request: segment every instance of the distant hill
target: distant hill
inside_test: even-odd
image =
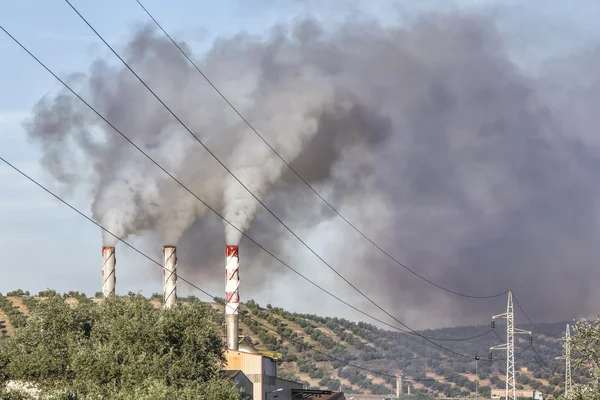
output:
[[[261,307],[252,300],[243,304],[240,325],[242,340],[266,355],[280,359],[278,373],[282,378],[304,382],[308,387],[337,389],[341,386],[346,393],[390,394],[395,391],[395,376],[404,375],[404,391],[409,384],[413,394],[421,393],[441,397],[471,396],[475,394],[475,356],[479,354],[479,397],[489,397],[492,388],[503,388],[506,364],[504,351],[494,351],[494,361],[488,361],[488,347],[502,343],[489,326],[468,326],[422,331],[418,334],[433,338],[436,343],[460,355],[446,351],[418,336],[395,331],[379,329],[371,324],[305,314],[291,313],[276,307]],[[555,359],[563,351],[558,340],[564,333],[566,323],[537,324],[542,333],[532,326],[520,325],[521,328],[533,331],[533,347],[529,346],[528,337],[517,337],[516,364],[518,388],[539,390],[549,397],[556,397],[563,392],[564,365]],[[27,319],[45,297],[59,295],[52,291],[44,291],[35,296],[19,290],[0,297],[0,330],[2,336],[13,334],[14,330],[26,324]],[[72,305],[82,302],[99,302],[100,298],[90,299],[77,291],[61,296]],[[223,307],[214,302],[214,327],[225,335]],[[378,371],[392,376],[379,375],[347,365],[347,363],[373,371]],[[161,307],[160,295],[155,295],[149,300],[157,307]],[[495,331],[503,339],[505,326],[498,324]],[[192,297],[180,301],[199,301]],[[338,360],[333,360],[326,355],[333,355]],[[464,341],[455,339],[472,338]]]

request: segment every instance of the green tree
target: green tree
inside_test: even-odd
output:
[[[593,322],[582,319],[575,324],[574,329],[576,334],[571,337],[570,342],[572,356],[574,357],[573,366],[575,370],[586,371],[592,378],[590,384],[575,384],[570,392],[562,396],[568,400],[600,400],[600,389],[599,385],[600,377],[600,318]]]
[[[158,310],[140,295],[112,297],[97,305],[87,303],[71,308],[58,296],[39,303],[38,309],[25,327],[16,331],[13,337],[0,341],[0,378],[31,382],[48,393],[64,392],[64,399],[179,399],[232,400],[240,397],[232,382],[220,378],[220,371],[223,365],[222,342],[218,335],[210,326],[211,311],[208,306],[198,303],[186,303],[172,310]]]
[[[17,289],[16,291],[12,291],[7,293],[6,295],[7,297],[14,296],[20,296],[18,297],[24,296],[28,296],[30,295],[29,291],[24,291],[21,289]]]

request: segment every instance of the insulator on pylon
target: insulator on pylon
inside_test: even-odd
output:
[[[530,335],[529,338],[529,344],[532,345],[533,341],[532,335]]]
[[[492,351],[489,352],[489,358],[488,356],[489,360],[492,360],[493,356],[492,355]]]
[[[491,322],[491,328],[494,329],[495,329],[495,322],[493,319]]]

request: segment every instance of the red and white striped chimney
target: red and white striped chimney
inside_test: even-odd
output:
[[[164,304],[164,308],[167,309],[174,307],[177,302],[177,294],[176,290],[177,282],[177,265],[176,246],[168,245],[163,246],[164,264],[163,276],[164,276],[163,288]]]
[[[225,309],[226,319],[227,343],[228,350],[229,349],[238,351],[239,334],[238,336],[239,322],[239,318],[238,312],[239,304],[239,287],[240,283],[239,276],[239,263],[238,246],[226,246],[226,305]]]
[[[103,247],[102,250],[103,265],[102,270],[103,281],[102,288],[103,297],[107,297],[115,294],[116,279],[115,272],[116,259],[115,254],[115,247]]]

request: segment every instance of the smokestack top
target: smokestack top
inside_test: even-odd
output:
[[[226,257],[238,257],[238,250],[239,246],[235,245],[229,245],[227,246],[226,247]]]
[[[163,247],[164,249],[171,248],[176,248],[176,246],[174,245],[164,245]]]
[[[103,246],[102,251],[102,257],[104,260],[105,265],[107,261],[112,258],[114,263],[115,253],[115,247],[109,246]]]

